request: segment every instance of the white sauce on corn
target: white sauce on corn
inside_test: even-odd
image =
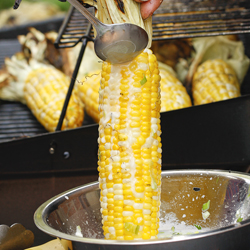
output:
[[[132,200],[124,200],[124,205],[134,206],[132,205],[134,205],[134,201]]]
[[[110,233],[111,234],[115,234],[115,228],[113,227],[109,227],[109,229],[108,229]]]
[[[115,191],[114,189],[114,194],[117,195],[123,195],[123,189],[116,189]]]
[[[111,65],[111,72],[108,87],[99,91],[100,97],[108,98],[108,100],[104,99],[104,103],[99,106],[100,112],[104,112],[100,122],[101,126],[99,126],[99,135],[104,134],[104,129],[108,126],[112,128],[111,137],[111,142],[106,142],[105,136],[98,139],[98,142],[105,143],[105,149],[110,151],[109,165],[108,168],[110,174],[107,178],[112,181],[113,177],[113,167],[112,163],[123,161],[121,164],[121,173],[130,173],[131,177],[122,179],[122,184],[114,184],[113,187],[108,189],[106,183],[106,178],[99,178],[99,182],[102,183],[102,195],[101,210],[107,209],[107,206],[113,201],[121,201],[122,199],[124,205],[131,206],[135,209],[142,210],[142,214],[147,215],[151,214],[151,210],[147,207],[143,208],[143,203],[135,203],[134,200],[124,200],[123,187],[124,184],[130,184],[133,194],[135,198],[144,198],[144,192],[136,192],[135,188],[136,178],[135,179],[136,167],[135,159],[133,156],[133,152],[132,145],[136,142],[138,137],[141,136],[141,131],[140,127],[132,128],[130,126],[130,122],[127,122],[125,128],[117,131],[115,131],[115,125],[120,123],[120,103],[119,99],[121,95],[120,84],[122,77],[121,73],[122,65]],[[151,148],[153,145],[158,146],[158,140],[153,138],[156,133],[159,137],[161,133],[158,128],[159,119],[155,118],[151,118],[151,134],[146,140],[142,148]],[[142,87],[133,87],[131,84],[128,90],[128,106],[126,115],[128,121],[140,122],[140,117],[133,117],[130,115],[131,109],[131,105],[136,95],[134,94],[142,92]],[[112,134],[118,132],[120,137],[118,137],[118,146],[126,148],[128,156],[121,156],[119,150],[113,150],[113,143]],[[141,62],[138,68],[144,71],[148,70],[149,65]],[[115,234],[115,228],[111,227],[110,226],[109,231],[105,238],[109,238],[111,234]],[[133,216],[135,212],[131,211],[122,211],[123,216]],[[149,159],[143,159],[143,163],[151,164],[153,160]],[[107,197],[108,193],[113,193],[114,195],[113,199],[108,199]],[[109,216],[103,216],[103,221],[107,221]],[[159,196],[153,196],[153,200],[159,200]],[[137,220],[139,224],[144,218],[140,217]],[[124,67],[129,67],[130,63],[126,63]],[[129,80],[133,81],[131,74]],[[159,148],[158,153],[163,152]]]
[[[123,200],[124,196],[123,198],[123,195],[114,195],[114,200]]]
[[[127,217],[125,216],[133,216],[134,212],[132,211],[124,211],[122,212],[123,216]]]
[[[113,187],[114,190],[122,189],[123,187],[123,185],[121,184],[114,184]]]
[[[143,214],[151,214],[151,210],[149,209],[143,209]]]
[[[143,203],[134,203],[134,206],[133,204],[134,209],[143,209]]]

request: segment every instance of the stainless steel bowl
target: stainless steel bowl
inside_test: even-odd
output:
[[[75,188],[58,195],[41,205],[35,213],[34,220],[37,227],[44,232],[53,236],[70,240],[73,242],[74,250],[91,249],[130,249],[142,250],[153,249],[157,250],[160,249],[174,250],[187,249],[223,249],[227,250],[239,248],[244,249],[250,249],[250,175],[245,173],[217,170],[174,170],[162,172],[162,189],[160,219],[160,229],[159,238],[154,240],[126,241],[113,241],[104,239],[101,226],[101,219],[99,199],[100,195],[98,186],[98,182],[92,183]],[[210,208],[206,211],[210,214],[208,218],[204,219],[204,211],[202,211],[203,204],[208,203],[210,200]]]

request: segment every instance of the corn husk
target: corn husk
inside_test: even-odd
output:
[[[26,101],[24,97],[24,91],[23,93],[24,83],[24,79],[19,80],[13,75],[12,75],[10,70],[5,66],[4,68],[0,70],[0,98],[1,100],[22,102],[20,103],[26,104]],[[16,61],[17,61],[19,66],[23,69],[25,69],[27,64],[27,62],[25,58],[23,53],[19,52],[12,56],[12,58]],[[9,58],[5,58],[5,64],[12,59]]]
[[[176,69],[179,78],[182,82],[185,78],[187,88],[189,88],[191,84],[193,76],[196,71],[198,66],[202,63],[210,59],[221,59],[228,63],[234,70],[237,76],[239,83],[241,84],[248,70],[250,61],[248,57],[245,54],[243,42],[238,40],[232,40],[230,36],[217,36],[215,37],[211,37],[193,38],[192,43],[194,48],[194,52],[189,60],[181,60],[178,64]]]
[[[11,76],[7,70],[3,69],[1,70],[0,71],[0,98],[1,100],[12,101],[16,101],[21,102],[24,104],[26,104],[26,102],[24,98],[23,88],[24,84],[23,83],[19,84],[17,84],[13,76]]]
[[[181,58],[188,59],[191,55],[192,49],[191,39],[168,39],[170,40],[154,41],[152,42],[152,46],[151,48],[153,52],[156,56],[157,60],[170,66],[174,69],[175,69],[176,65],[179,61]]]
[[[47,64],[52,65],[63,72],[68,76],[71,77],[75,69],[77,60],[82,46],[81,42],[72,48],[58,49],[55,48],[54,43],[58,35],[57,32],[52,31],[45,33],[43,33],[33,27],[29,27],[29,32],[25,35],[19,35],[18,38],[19,41],[22,46],[22,51],[25,56],[26,60],[35,60],[39,62]],[[100,59],[96,55],[94,51],[94,46],[93,42],[88,42],[79,68],[78,75],[76,80],[82,79],[85,74],[95,70],[101,69],[102,63]]]

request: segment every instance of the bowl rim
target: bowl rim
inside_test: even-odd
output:
[[[76,193],[82,189],[89,189],[95,186],[95,190],[99,189],[99,181],[88,183],[68,190],[57,195],[51,198],[38,207],[34,214],[34,222],[38,229],[51,236],[61,238],[72,241],[82,243],[94,244],[103,245],[139,245],[162,244],[177,242],[181,241],[192,240],[205,237],[212,236],[216,234],[221,234],[233,230],[242,228],[246,226],[250,225],[250,218],[245,220],[241,222],[217,229],[207,231],[196,234],[182,235],[174,236],[170,238],[165,238],[145,240],[131,240],[127,241],[123,240],[114,240],[98,239],[82,237],[67,234],[59,231],[49,226],[46,220],[45,216],[46,216],[50,206],[58,200],[66,197],[67,195]],[[179,173],[197,174],[197,170],[198,172],[207,174],[212,173],[218,175],[227,175],[242,178],[248,178],[250,184],[250,173],[246,173],[235,171],[227,170],[205,169],[178,169],[176,170],[166,170],[162,171],[162,177],[166,176],[167,174],[175,172],[181,174]]]

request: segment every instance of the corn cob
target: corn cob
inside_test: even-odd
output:
[[[98,70],[93,72],[86,75],[80,83],[76,84],[76,91],[84,104],[86,112],[94,121],[98,123],[99,121],[99,94],[101,75],[101,70]]]
[[[192,93],[195,106],[196,105],[209,103],[232,98],[240,96],[240,86],[236,75],[234,71],[229,64],[224,61],[220,59],[216,59],[212,60],[208,60],[199,66],[197,70],[194,75],[192,83]]]
[[[186,89],[178,79],[169,70],[165,69],[164,64],[159,64],[159,65],[161,80],[160,86],[161,88],[161,112],[179,109],[192,106],[191,98],[188,94]]]
[[[20,89],[23,91],[23,101],[30,109],[39,122],[49,131],[55,131],[61,112],[69,85],[69,79],[63,73],[51,66],[46,65],[33,60],[31,60],[29,65],[24,59],[19,58],[15,55],[10,59],[6,59],[5,63],[10,74],[14,76],[16,79],[15,83],[9,84],[14,92]],[[62,126],[62,130],[78,127],[82,125],[84,116],[83,105],[78,96],[74,91],[69,102],[66,114]]]
[[[126,240],[155,238],[158,235],[161,179],[161,163],[160,90],[159,84],[160,78],[156,57],[152,54],[150,50],[146,50],[130,63],[121,65],[112,65],[106,62],[103,63],[100,91],[100,99],[99,146],[99,158],[98,162],[99,180],[101,192],[101,208],[103,223],[103,230],[106,239]]]
[[[104,235],[106,239],[126,240],[141,239],[149,239],[157,237],[159,224],[159,217],[161,182],[161,159],[160,96],[160,77],[156,57],[147,49],[132,61],[125,64],[112,65],[107,62],[103,62],[99,94],[99,109],[100,113],[99,130],[99,148],[98,159],[99,183],[101,191],[100,200]],[[152,40],[152,17],[144,21],[140,13],[140,5],[133,0],[121,0],[118,5],[116,0],[103,0],[97,1],[81,0],[85,3],[94,4],[97,9],[97,18],[104,23],[117,23],[130,22],[145,28],[149,36],[148,48],[150,47]]]

